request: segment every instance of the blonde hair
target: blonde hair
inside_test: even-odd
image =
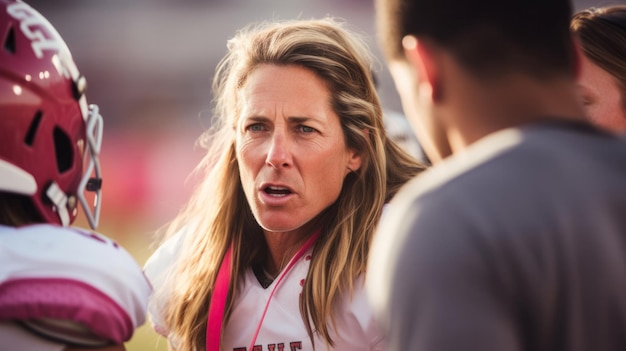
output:
[[[371,239],[384,203],[390,199],[400,186],[424,168],[386,137],[380,105],[371,74],[371,59],[366,45],[360,37],[344,28],[344,24],[332,18],[316,20],[302,20],[254,24],[242,30],[228,42],[228,52],[218,66],[214,82],[216,99],[215,120],[203,139],[209,144],[208,152],[199,167],[204,172],[204,179],[185,208],[168,227],[168,237],[193,221],[195,229],[187,235],[179,260],[167,288],[170,293],[165,315],[166,323],[180,350],[202,350],[205,346],[207,315],[218,269],[229,245],[233,245],[232,279],[226,309],[225,323],[229,317],[238,283],[248,267],[263,260],[266,246],[262,231],[252,214],[241,185],[235,151],[234,131],[239,110],[237,92],[245,85],[247,77],[258,65],[298,66],[310,70],[324,81],[330,92],[332,107],[339,117],[348,147],[360,153],[362,161],[360,169],[347,175],[338,199],[317,218],[325,225],[316,245],[300,301],[301,314],[311,340],[315,330],[329,345],[333,344],[328,323],[334,321],[333,303],[341,293],[352,292],[354,279],[364,273]]]

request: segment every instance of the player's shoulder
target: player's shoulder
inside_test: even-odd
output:
[[[396,245],[398,239],[403,240],[413,233],[421,233],[418,237],[423,237],[432,231],[439,232],[445,227],[450,229],[470,225],[476,219],[474,211],[478,204],[488,202],[487,198],[503,194],[494,194],[491,189],[495,183],[507,178],[500,174],[502,156],[518,146],[519,141],[514,132],[507,132],[478,143],[467,150],[453,155],[439,162],[408,182],[396,195],[384,209],[377,232],[377,237],[382,237],[379,241],[390,240],[389,245]],[[394,234],[393,240],[389,233],[402,233]]]
[[[458,205],[459,199],[464,197],[474,200],[479,199],[486,194],[496,181],[513,181],[512,176],[517,176],[519,168],[526,167],[525,161],[532,158],[518,155],[526,143],[524,135],[518,130],[514,128],[509,128],[491,134],[476,142],[465,149],[450,156],[431,167],[410,181],[396,196],[392,201],[396,203],[402,203],[410,207],[416,207],[415,201],[419,203],[420,208],[429,208],[446,207]],[[510,164],[516,165],[517,169],[512,170]]]
[[[102,234],[87,229],[76,227],[68,227],[51,224],[34,224],[17,227],[12,227],[0,225],[0,238],[4,241],[26,241],[36,239],[46,242],[50,239],[55,241],[76,240],[84,240],[89,241],[94,240],[98,242],[113,245],[117,245],[113,240]]]
[[[95,333],[97,340],[112,340],[118,343],[128,340],[136,327],[144,323],[147,301],[151,288],[140,267],[131,255],[114,241],[101,234],[82,229],[45,224],[26,226],[16,228],[0,226],[0,312],[0,319],[13,319],[34,321],[29,326],[44,334],[54,333],[55,337],[69,337],[77,331],[73,327],[68,329],[52,321],[67,320],[87,327],[88,331]],[[76,315],[69,313],[79,308],[81,313]]]
[[[78,281],[107,290],[111,281],[137,288],[141,293],[150,290],[141,268],[132,255],[113,240],[99,233],[84,229],[45,224],[16,227],[0,226],[0,269],[1,277],[0,282],[18,279],[64,279]]]
[[[102,255],[111,256],[129,256],[128,252],[112,239],[102,234],[85,229],[74,227],[66,227],[50,224],[38,224],[18,227],[0,226],[0,244],[7,250],[16,253],[32,255],[36,254],[43,257],[67,258],[69,260],[77,259],[77,257],[92,258],[102,257]]]
[[[11,273],[5,278],[10,279],[29,277],[59,277],[91,282],[97,281],[97,277],[115,275],[117,280],[126,280],[130,282],[136,280],[145,281],[141,267],[129,252],[112,239],[99,233],[84,229],[47,224],[38,224],[19,227],[0,226],[0,249],[3,254],[0,257],[0,272]],[[73,267],[69,271],[66,267]]]

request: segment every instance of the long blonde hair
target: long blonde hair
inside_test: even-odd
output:
[[[348,147],[361,153],[362,163],[360,169],[346,176],[339,198],[317,218],[325,224],[317,241],[300,302],[302,318],[312,340],[314,331],[320,334],[329,345],[333,344],[329,327],[333,320],[333,302],[344,292],[352,292],[354,280],[365,271],[370,242],[384,203],[389,200],[402,184],[422,170],[422,166],[386,137],[380,104],[371,75],[371,59],[366,45],[359,36],[344,28],[343,23],[331,18],[316,20],[301,20],[254,24],[242,30],[228,42],[228,52],[218,66],[214,82],[214,91],[216,98],[215,120],[205,136],[209,149],[199,168],[204,172],[204,178],[188,204],[166,230],[170,236],[193,221],[195,229],[187,235],[179,260],[167,288],[169,293],[165,316],[167,326],[176,339],[177,348],[181,350],[203,350],[205,346],[207,315],[218,269],[229,245],[233,245],[232,279],[226,309],[225,324],[229,317],[238,283],[249,265],[262,261],[267,253],[263,233],[252,214],[241,185],[235,151],[234,131],[239,113],[237,94],[252,71],[261,64],[294,65],[308,69],[324,81],[330,92],[332,107],[339,117]]]

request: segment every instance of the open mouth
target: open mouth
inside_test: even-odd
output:
[[[272,186],[268,186],[263,189],[263,190],[266,194],[274,196],[286,196],[292,193],[289,189],[285,187]]]

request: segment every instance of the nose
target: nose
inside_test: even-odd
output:
[[[291,164],[291,157],[289,141],[286,136],[281,133],[277,133],[275,132],[270,139],[270,143],[266,159],[266,164],[272,167],[277,169],[290,166]]]

